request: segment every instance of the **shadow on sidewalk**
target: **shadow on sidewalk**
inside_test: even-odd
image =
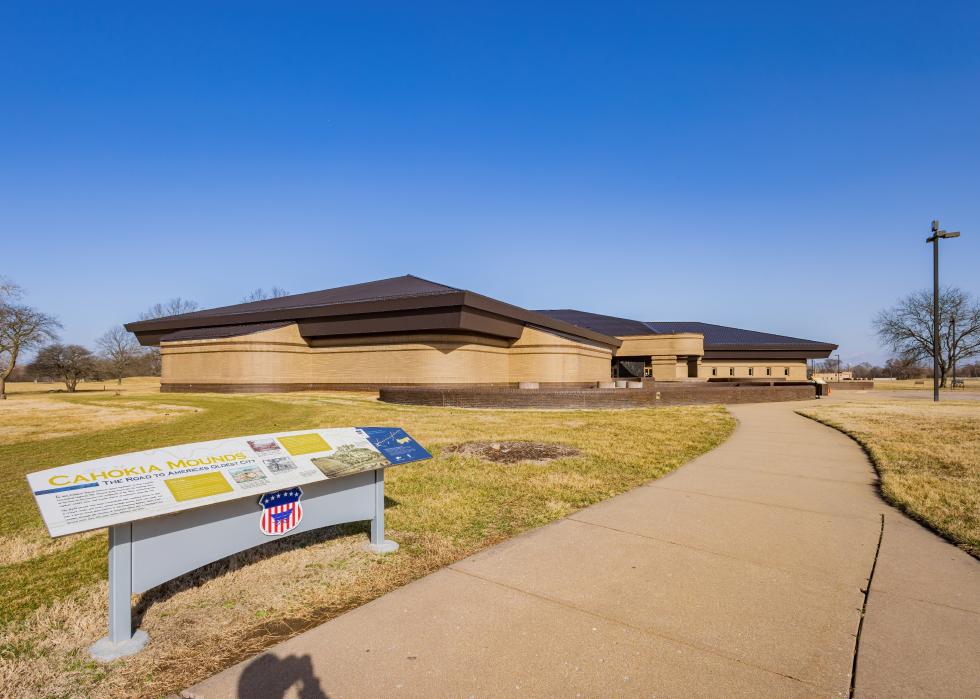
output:
[[[327,695],[323,692],[318,678],[314,674],[310,655],[297,656],[293,654],[282,659],[270,654],[263,654],[251,661],[244,669],[239,679],[236,696],[240,699],[279,699],[285,696],[288,690],[299,684],[297,695],[300,699],[327,699]]]

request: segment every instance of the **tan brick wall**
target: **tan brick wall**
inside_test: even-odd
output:
[[[621,337],[622,344],[616,351],[616,356],[667,356],[674,357],[688,355],[695,355],[700,356],[704,354],[703,335],[699,333],[672,333],[643,336],[633,336]]]
[[[470,335],[426,334],[321,340],[310,345],[300,335],[296,326],[292,325],[242,337],[162,343],[163,384],[405,384],[508,383],[524,381],[555,382],[588,382],[609,380],[611,351],[532,328],[525,328],[521,338],[511,343],[498,339]]]
[[[533,328],[526,327],[520,338],[508,349],[510,382],[532,381],[543,382],[565,382],[572,383],[598,381],[609,381],[611,373],[611,350],[589,345]]]
[[[716,360],[706,359],[701,361],[698,372],[699,378],[744,378],[763,379],[770,378],[780,380],[803,381],[807,380],[807,366],[805,360]],[[766,373],[766,368],[772,368],[771,376]],[[712,368],[717,369],[717,375],[712,375]],[[788,376],[784,372],[785,368],[789,370]],[[730,372],[731,368],[735,370],[733,376]],[[750,368],[754,370],[750,376]]]

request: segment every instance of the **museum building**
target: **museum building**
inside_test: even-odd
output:
[[[442,385],[515,386],[530,381],[543,386],[594,387],[615,377],[655,381],[805,381],[807,359],[827,357],[837,347],[833,344],[697,322],[645,322],[569,309],[531,311],[475,293],[408,275],[377,281],[134,322],[125,325],[143,345],[161,347],[162,391],[250,392],[343,389],[375,389],[385,385]]]

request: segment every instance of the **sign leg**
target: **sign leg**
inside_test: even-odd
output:
[[[400,547],[395,541],[384,539],[384,469],[376,469],[374,473],[374,516],[371,521],[370,542],[366,547],[368,551],[379,554],[392,553]]]
[[[108,573],[109,579],[109,603],[108,636],[98,641],[89,648],[90,656],[102,662],[108,662],[140,651],[148,640],[147,634],[140,629],[133,633],[131,604],[132,586],[132,523],[109,527]]]

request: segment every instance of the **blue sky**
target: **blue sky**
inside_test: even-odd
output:
[[[931,284],[928,224],[935,217],[964,235],[944,247],[943,279],[980,295],[980,5],[974,2],[928,3],[479,3],[31,3],[0,3],[0,272],[27,288],[30,302],[62,318],[66,341],[89,343],[111,325],[130,320],[153,303],[179,294],[209,306],[237,302],[254,287],[276,285],[298,292],[410,273],[532,308],[573,307],[646,320],[703,320],[838,342],[845,361],[882,360],[869,319],[904,293]]]

